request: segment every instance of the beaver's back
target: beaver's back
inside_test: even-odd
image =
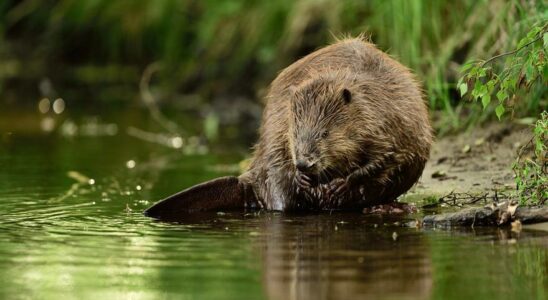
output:
[[[359,74],[365,75],[371,79],[369,83],[377,95],[373,95],[382,103],[379,114],[386,121],[385,128],[390,131],[402,126],[412,127],[404,129],[412,132],[412,143],[418,144],[417,138],[429,149],[432,138],[426,103],[423,99],[422,89],[412,73],[404,66],[371,44],[359,38],[343,40],[314,52],[306,56],[284,69],[273,82],[266,98],[266,105],[262,121],[261,138],[268,141],[270,136],[274,140],[279,140],[284,138],[287,127],[287,118],[289,111],[289,106],[287,94],[289,87],[295,86],[320,74],[339,71],[343,69]],[[422,153],[427,155],[428,149],[422,149]]]
[[[289,86],[294,86],[318,74],[337,71],[342,69],[346,69],[357,74],[368,74],[372,77],[385,83],[389,83],[397,79],[400,85],[408,85],[409,91],[416,90],[419,97],[420,95],[420,89],[411,72],[404,66],[383,52],[377,49],[374,45],[359,38],[342,40],[318,50],[300,59],[282,71],[273,82],[270,90],[270,94],[274,94],[285,91]]]

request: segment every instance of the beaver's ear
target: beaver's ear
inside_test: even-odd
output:
[[[343,89],[342,93],[342,97],[344,101],[346,104],[350,103],[352,98],[352,94],[351,94],[350,90],[349,90],[345,88],[346,89]]]

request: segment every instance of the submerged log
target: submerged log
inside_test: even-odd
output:
[[[456,212],[425,216],[423,219],[423,226],[443,227],[452,226],[500,226],[509,224],[513,221],[518,220],[524,224],[530,223],[548,222],[548,206],[530,207],[518,207],[516,203],[504,202],[502,203],[489,205],[484,207],[476,207],[466,208]]]

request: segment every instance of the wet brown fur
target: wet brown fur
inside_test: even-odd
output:
[[[312,53],[284,69],[272,83],[266,101],[260,135],[249,170],[239,177],[241,184],[251,187],[253,194],[264,208],[277,210],[304,209],[354,209],[393,201],[417,182],[428,158],[432,139],[432,132],[425,103],[420,85],[408,69],[361,38],[342,40]],[[309,189],[297,185],[295,179],[298,173],[295,166],[296,156],[308,155],[316,162],[319,182]],[[333,187],[342,184],[345,188],[333,195]],[[345,102],[345,90],[352,96],[349,103]]]

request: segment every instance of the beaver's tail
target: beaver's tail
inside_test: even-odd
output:
[[[196,185],[164,199],[156,203],[144,211],[145,216],[161,219],[171,219],[183,216],[187,214],[198,212],[226,210],[242,210],[247,207],[252,209],[256,206],[257,202],[250,186],[241,182],[238,177],[230,176],[215,179]]]

